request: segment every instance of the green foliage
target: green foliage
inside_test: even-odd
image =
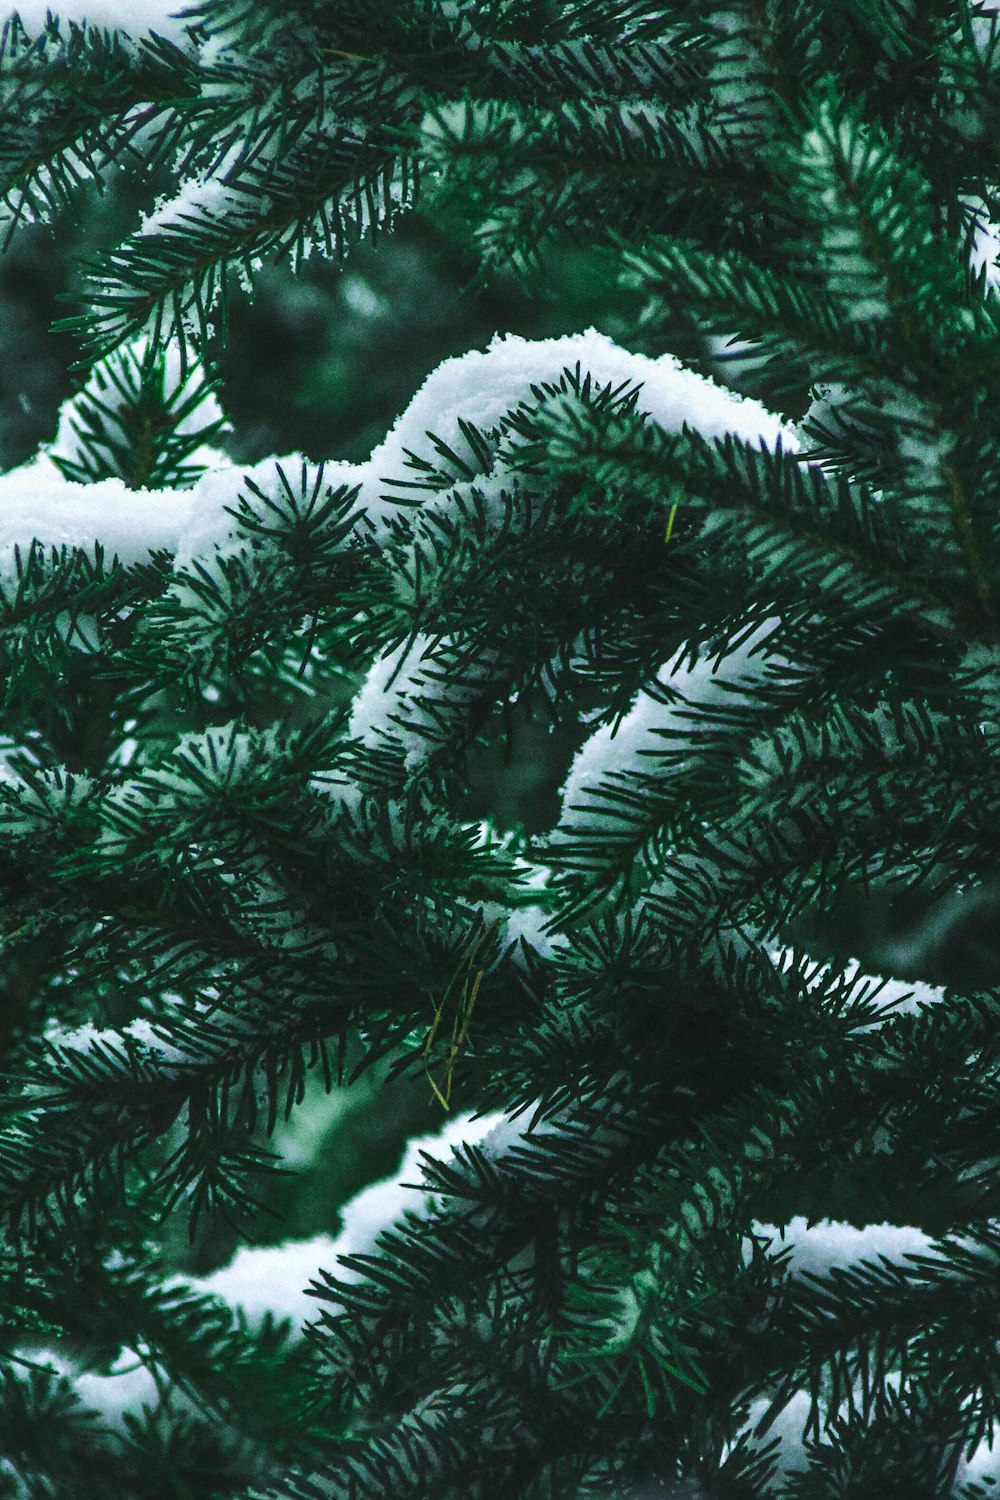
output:
[[[57,447],[52,459],[67,479],[84,484],[107,478],[120,478],[131,488],[188,488],[208,467],[197,451],[220,437],[225,427],[223,416],[205,410],[210,389],[201,370],[169,369],[163,351],[154,345],[146,349],[125,347],[94,367],[89,380],[66,413],[65,453]]]
[[[165,40],[50,19],[33,35],[18,18],[0,45],[0,177],[7,241],[81,217],[77,308],[67,327],[90,360],[47,456],[6,478],[12,503],[61,479],[122,505],[189,504],[196,542],[144,555],[17,537],[0,559],[0,1494],[201,1499],[973,1496],[963,1457],[993,1437],[1000,1416],[995,935],[981,953],[979,987],[933,956],[972,909],[995,918],[998,797],[1000,391],[995,267],[975,262],[999,213],[1000,29],[970,0],[204,2]],[[426,290],[475,278],[479,299],[455,315],[462,330],[519,277],[518,314],[536,332],[606,312],[619,341],[755,395],[796,425],[780,443],[674,423],[641,377],[610,380],[581,355],[545,377],[512,376],[508,398],[471,375],[386,473],[312,457],[261,464],[241,480],[216,468],[234,285],[267,298],[289,270],[346,322],[320,346],[401,360],[417,381],[433,365],[391,300],[391,246],[410,246]],[[392,1118],[398,1142],[447,1112],[502,1112],[500,1132],[424,1159],[431,1198],[316,1274],[314,1323],[295,1327],[231,1309],[198,1272],[216,1269],[239,1239],[281,1238],[296,1123],[333,1100],[328,1137],[345,1139],[359,1097]],[[775,1225],[911,1225],[920,1256],[800,1272],[772,1241]],[[916,937],[888,930],[860,951],[844,912],[904,909],[919,915]],[[327,1200],[292,1220],[335,1230],[356,1162],[341,1177],[308,1175]],[[944,988],[904,1006],[845,960]],[[392,314],[377,341],[358,333],[380,295]],[[122,238],[90,188],[131,207]],[[137,230],[142,177],[165,191]],[[140,1375],[143,1396],[116,1405],[111,1384]],[[311,254],[344,272],[335,293],[307,263]],[[245,390],[272,356],[263,339],[242,373]]]

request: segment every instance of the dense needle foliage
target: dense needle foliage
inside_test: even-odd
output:
[[[181,16],[99,1],[89,22],[26,10],[5,22],[0,63],[0,227],[10,256],[46,223],[77,266],[61,335],[75,387],[40,458],[0,477],[0,1045],[0,1493],[24,1500],[668,1500],[968,1500],[985,1493],[1000,1402],[1000,955],[995,944],[1000,816],[1000,273],[1000,22],[982,0],[211,0]],[[318,456],[257,460],[260,432],[289,449],[272,409],[246,437],[226,423],[226,368],[249,406],[289,351],[246,335],[248,306],[315,279],[320,260],[345,279],[312,306],[343,318],[322,347],[365,366],[359,319],[381,309],[364,388],[388,393]],[[597,315],[603,333],[506,341],[437,370],[385,442],[397,391],[381,365],[425,374],[515,307],[504,333],[566,334]],[[369,1179],[395,1170],[404,1141],[458,1121],[415,1193],[399,1187],[337,1211]],[[336,1178],[303,1145],[329,1094],[365,1168]],[[427,255],[462,299],[425,359]]]

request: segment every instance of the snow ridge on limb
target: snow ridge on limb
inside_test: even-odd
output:
[[[691,426],[705,438],[733,434],[746,441],[795,446],[795,436],[759,403],[731,393],[666,356],[654,360],[622,349],[593,328],[585,333],[535,342],[516,337],[496,338],[489,348],[445,360],[426,381],[366,463],[329,463],[322,468],[323,483],[358,492],[351,514],[357,538],[377,547],[393,546],[397,578],[432,572],[437,528],[473,514],[486,534],[505,523],[516,476],[509,472],[499,447],[507,420],[570,369],[584,371],[603,387],[638,387],[637,408],[667,433]],[[228,556],[250,555],[237,513],[265,516],[268,494],[304,464],[297,456],[262,460],[248,471],[196,438],[203,428],[214,438],[224,420],[213,392],[183,406],[178,429],[190,430],[193,449],[178,472],[194,477],[185,489],[130,484],[116,475],[81,484],[71,477],[81,473],[81,402],[103,400],[142,364],[147,345],[140,339],[131,351],[109,357],[103,385],[94,378],[61,412],[56,442],[30,462],[0,477],[0,565],[9,575],[33,538],[47,549],[103,549],[104,559],[130,566],[161,552],[173,553],[179,588],[194,587],[198,598]],[[366,752],[396,751],[407,774],[416,774],[474,702],[493,696],[496,653],[469,650],[445,635],[418,634],[377,651],[353,706],[350,732]],[[469,459],[472,478],[422,488],[426,467],[445,455],[465,454],[473,427],[487,445]],[[176,349],[168,348],[163,377],[165,393],[187,391]],[[113,417],[102,416],[99,404],[84,437],[103,424],[105,448],[116,436]],[[349,788],[341,783],[341,795],[353,801]]]
[[[338,479],[360,486],[359,517],[377,532],[414,509],[413,500],[386,490],[387,484],[406,485],[411,455],[427,452],[431,434],[443,444],[461,446],[463,420],[487,431],[500,427],[506,415],[531,398],[533,386],[578,364],[600,382],[642,384],[638,407],[664,428],[676,432],[686,423],[709,437],[732,432],[745,440],[796,446],[795,434],[757,401],[736,395],[680,365],[671,355],[654,360],[619,348],[611,339],[593,329],[578,335],[535,341],[513,336],[496,338],[488,349],[447,359],[431,374],[369,460],[361,464],[334,463]],[[9,557],[15,544],[25,550],[33,538],[47,545],[89,548],[100,542],[106,556],[133,563],[162,548],[176,553],[180,562],[209,557],[232,538],[235,527],[227,508],[236,503],[248,471],[220,457],[190,491],[144,488],[127,499],[120,481],[81,485],[62,477],[45,452],[0,478],[0,555]],[[295,465],[295,455],[259,461],[249,473],[258,482],[266,482],[276,464]],[[64,410],[59,422],[59,457],[70,424]],[[429,495],[426,506],[446,505],[448,500]]]
[[[261,1247],[243,1246],[226,1265],[201,1277],[176,1277],[164,1285],[163,1292],[218,1299],[234,1319],[254,1332],[267,1322],[290,1324],[292,1338],[300,1338],[304,1324],[318,1317],[321,1308],[334,1315],[329,1301],[318,1302],[309,1287],[321,1284],[321,1272],[334,1271],[339,1282],[354,1282],[362,1277],[359,1269],[339,1263],[342,1256],[363,1256],[374,1251],[380,1232],[398,1222],[405,1213],[423,1215],[433,1207],[434,1193],[421,1188],[422,1159],[449,1160],[455,1147],[500,1141],[505,1117],[495,1114],[475,1118],[463,1114],[440,1131],[410,1140],[395,1176],[369,1185],[341,1208],[343,1226],[338,1236],[322,1235]],[[62,1356],[44,1350],[33,1359],[70,1382],[77,1399],[110,1430],[124,1432],[147,1411],[157,1411],[170,1384],[167,1371],[123,1348],[106,1375],[77,1371]]]
[[[412,539],[399,554],[400,572],[411,577],[431,568],[435,521],[467,503],[487,530],[504,525],[516,476],[509,470],[500,445],[514,415],[538,398],[541,389],[574,368],[589,375],[601,387],[639,387],[636,408],[663,430],[674,433],[691,426],[707,438],[734,434],[748,442],[796,447],[795,435],[759,403],[736,395],[680,365],[671,355],[653,359],[618,348],[609,337],[594,330],[553,340],[531,341],[514,336],[495,339],[489,348],[448,360],[432,373],[359,475],[366,525],[377,542],[401,527]],[[451,646],[440,638],[393,645],[374,664],[355,706],[356,726],[372,745],[388,735],[404,742],[407,764],[412,768],[433,748],[434,736],[428,733],[427,709],[415,710],[414,697],[425,699],[429,683],[455,677],[441,666]],[[487,679],[495,663],[484,659],[464,664],[472,678]],[[462,710],[453,696],[439,705],[444,715]],[[435,457],[446,461],[431,480],[423,478]],[[455,476],[448,483],[448,462]]]
[[[858,960],[852,958],[842,965],[805,959],[794,949],[774,949],[767,955],[779,972],[787,972],[801,966],[808,988],[820,994],[828,983],[836,982],[838,990],[838,997],[843,1004],[843,991],[847,988],[850,1006],[874,1007],[875,1019],[865,1025],[876,1026],[895,1016],[916,1014],[928,1007],[942,1003],[946,994],[946,987],[931,985],[919,980],[906,980],[863,973]]]

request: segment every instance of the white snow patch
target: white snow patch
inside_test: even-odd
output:
[[[21,785],[22,779],[10,763],[10,757],[14,754],[19,752],[20,748],[11,742],[6,743],[0,743],[0,783],[15,786]]]
[[[515,962],[523,962],[524,956],[521,939],[543,957],[552,957],[564,940],[558,934],[551,935],[542,930],[554,914],[541,904],[533,903],[503,913],[505,948],[514,945],[512,956]],[[514,862],[521,888],[537,892],[544,892],[554,874],[549,866],[531,861],[518,854]]]
[[[945,1000],[945,987],[934,986],[917,980],[903,980],[865,974],[857,960],[852,958],[841,968],[831,963],[810,960],[803,966],[808,990],[819,989],[841,977],[852,987],[851,1000],[857,1004],[874,998],[879,1010],[878,1018],[871,1026],[877,1026],[895,1016],[918,1013]],[[768,957],[780,971],[786,972],[799,962],[799,956],[791,948],[771,950]]]
[[[113,556],[126,566],[147,560],[154,551],[173,552],[176,569],[187,567],[195,557],[211,558],[232,539],[237,525],[231,513],[246,490],[245,479],[255,480],[265,492],[275,483],[275,465],[280,462],[293,478],[303,461],[296,455],[278,459],[268,458],[248,468],[225,463],[206,471],[191,489],[131,489],[117,477],[84,484],[66,480],[45,452],[23,465],[0,476],[0,572],[13,572],[15,546],[24,554],[34,538],[47,548],[77,548],[90,552],[100,542],[109,562]],[[353,465],[328,465],[328,483],[355,482]]]
[[[753,1236],[769,1240],[767,1249],[774,1254],[788,1249],[787,1270],[796,1279],[808,1275],[824,1276],[834,1269],[854,1266],[862,1262],[877,1262],[882,1258],[901,1266],[909,1256],[925,1256],[931,1253],[934,1240],[919,1228],[884,1223],[867,1225],[861,1228],[842,1222],[824,1220],[810,1226],[803,1216],[795,1216],[782,1228],[764,1223],[754,1223]]]
[[[544,1136],[566,1134],[566,1128],[558,1119],[544,1120],[533,1128],[528,1127],[533,1113],[530,1109],[518,1113],[516,1118],[501,1114],[493,1115],[491,1127],[478,1144],[481,1152],[489,1159],[495,1161],[500,1159],[509,1151]]]
[[[67,481],[45,453],[0,476],[0,572],[13,571],[15,546],[25,552],[34,538],[50,547],[92,550],[97,542],[103,545],[108,559],[116,555],[125,566],[147,559],[153,550],[175,550],[192,517],[194,490],[130,490],[121,479],[106,479],[85,485]]]
[[[960,1459],[955,1478],[955,1494],[963,1486],[975,1482],[988,1486],[995,1485],[1000,1486],[1000,1434],[994,1433],[991,1440],[983,1439],[969,1457]]]
[[[161,1394],[153,1373],[147,1364],[140,1361],[133,1350],[126,1348],[121,1351],[107,1376],[87,1371],[74,1377],[75,1390],[83,1404],[99,1414],[104,1425],[118,1431],[125,1431],[125,1416],[139,1417],[145,1408],[154,1410],[160,1405]]]
[[[430,644],[426,637],[418,637],[411,642],[406,642],[375,660],[353,702],[349,722],[349,735],[363,742],[375,742],[399,729],[393,723],[394,717],[406,711],[412,692],[418,699],[423,686],[420,671],[424,652]]]
[[[306,1285],[319,1279],[319,1270],[326,1269],[344,1281],[361,1280],[361,1272],[337,1263],[340,1256],[372,1253],[380,1233],[391,1226],[406,1212],[425,1213],[435,1196],[419,1187],[421,1153],[445,1161],[459,1143],[477,1144],[495,1128],[502,1115],[488,1115],[476,1120],[465,1114],[448,1123],[440,1133],[410,1140],[397,1175],[367,1187],[341,1208],[342,1229],[335,1239],[325,1235],[272,1247],[242,1247],[228,1265],[203,1278],[186,1280],[192,1290],[214,1293],[242,1310],[250,1322],[260,1322],[267,1313],[279,1319],[289,1318],[296,1327],[317,1316],[321,1306],[329,1312],[331,1304],[307,1295]]]
[[[462,684],[449,683],[442,693],[449,640],[420,635],[376,659],[355,699],[349,722],[349,735],[374,749],[393,740],[405,746],[405,768],[415,770],[434,748],[450,720],[463,713],[482,682],[488,678],[489,661],[482,661],[464,666]]]
[[[98,402],[103,408],[102,421],[113,437],[124,440],[127,431],[114,414],[120,399],[138,395],[140,372],[149,353],[149,338],[140,336],[94,366],[80,392],[63,403],[59,413],[56,440],[45,450],[51,458],[81,462],[82,454],[80,404],[85,401]],[[185,369],[178,343],[173,339],[163,347],[162,378],[164,398],[169,401],[183,392],[184,399],[190,399],[201,385],[200,399],[174,423],[173,431],[179,435],[195,435],[225,418],[215,390],[207,387],[203,368],[189,359]],[[230,461],[221,450],[203,444],[188,455],[184,465],[200,469],[230,467]]]
[[[976,235],[972,255],[972,266],[977,272],[985,268],[987,284],[995,287],[1000,281],[1000,226],[991,220],[980,223]]]
[[[667,430],[677,431],[686,423],[709,437],[732,433],[745,440],[799,447],[794,432],[756,401],[736,395],[685,368],[669,354],[653,359],[618,348],[610,338],[591,329],[584,333],[540,341],[498,336],[486,351],[474,351],[443,362],[429,377],[366,464],[333,463],[326,466],[326,482],[361,486],[358,507],[376,531],[395,518],[413,513],[413,507],[381,493],[383,480],[407,478],[406,450],[426,451],[428,430],[459,449],[464,445],[458,421],[464,418],[487,430],[531,394],[531,385],[554,380],[577,363],[599,383],[643,384],[638,407]],[[153,550],[174,551],[178,568],[199,556],[210,556],[232,538],[233,522],[225,508],[235,506],[246,472],[265,489],[274,482],[275,464],[282,463],[293,477],[301,464],[299,456],[265,459],[248,470],[227,462],[215,463],[190,490],[130,490],[118,479],[82,485],[65,480],[44,450],[27,464],[0,476],[0,570],[10,570],[15,545],[25,549],[34,538],[47,546],[92,548],[96,541],[125,564],[145,560]],[[144,222],[144,233],[159,232],[186,204],[206,212],[230,190],[213,178],[209,184],[191,184]],[[477,479],[475,487],[489,507],[500,506],[506,476],[499,472]],[[54,452],[70,441],[71,414],[64,408]],[[448,495],[428,497],[426,507],[451,504]]]
[[[182,46],[188,41],[187,23],[177,13],[186,7],[177,0],[51,0],[18,0],[18,4],[7,7],[6,16],[18,14],[28,34],[36,37],[44,31],[48,12],[60,20],[79,24],[86,22],[93,28],[117,30],[134,37],[153,33]]]
[[[160,199],[151,213],[142,217],[138,234],[143,237],[162,234],[184,229],[190,222],[221,220],[233,212],[240,214],[247,208],[248,197],[230,187],[217,176],[204,179],[192,177],[182,184],[175,194]]]
[[[155,1022],[141,1016],[120,1029],[111,1028],[99,1029],[90,1022],[71,1030],[64,1030],[57,1024],[50,1025],[45,1032],[46,1040],[65,1049],[83,1053],[102,1047],[111,1047],[116,1050],[137,1048],[143,1052],[154,1056],[165,1062],[191,1062],[190,1055],[158,1032]]]
[[[251,1324],[261,1323],[268,1314],[279,1320],[288,1319],[297,1327],[316,1313],[317,1302],[305,1294],[308,1284],[317,1278],[320,1268],[330,1266],[335,1262],[337,1242],[326,1234],[311,1239],[287,1242],[274,1247],[242,1247],[226,1266],[202,1278],[189,1278],[186,1283],[194,1291],[218,1295],[232,1306],[240,1308]]]
[[[279,463],[293,479],[303,462],[299,455],[288,455],[280,458],[267,458],[250,467],[228,464],[208,470],[189,493],[192,501],[190,514],[174,545],[174,565],[177,570],[187,568],[196,557],[210,559],[215,553],[224,550],[235,534],[236,522],[231,512],[237,508],[240,495],[246,493],[246,480],[254,481],[266,493],[275,481],[275,467]]]
[[[763,648],[778,624],[772,621],[760,626],[718,664],[704,657],[692,666],[686,661],[687,649],[683,648],[657,673],[657,685],[679,695],[676,702],[666,704],[643,689],[620,723],[602,725],[585,741],[573,760],[562,793],[560,825],[584,818],[607,825],[618,820],[614,802],[595,794],[602,786],[612,791],[626,773],[651,772],[658,757],[665,757],[691,743],[692,721],[699,711],[734,703],[775,670],[776,662]]]
[[[545,924],[551,920],[553,913],[537,905],[514,908],[506,919],[505,940],[507,944],[520,944],[521,939],[543,957],[552,957],[556,951],[556,946],[551,935],[544,931]],[[515,951],[515,961],[518,955]]]
[[[90,1371],[78,1372],[75,1366],[56,1351],[46,1349],[14,1352],[15,1361],[23,1359],[26,1364],[39,1366],[68,1381],[83,1404],[98,1415],[107,1427],[120,1431],[125,1429],[125,1414],[140,1418],[144,1407],[156,1409],[161,1402],[161,1392],[149,1367],[141,1362],[132,1349],[123,1348],[108,1373],[104,1375]]]
[[[530,340],[514,335],[497,335],[486,351],[474,351],[445,360],[430,374],[381,444],[373,451],[368,465],[375,482],[407,475],[406,450],[421,452],[429,431],[460,452],[465,446],[458,421],[465,418],[487,432],[522,401],[531,400],[531,385],[558,380],[564,370],[578,365],[601,385],[642,384],[637,408],[666,430],[678,432],[685,423],[708,438],[732,433],[745,440],[775,445],[779,439],[788,450],[798,450],[796,435],[758,401],[737,395],[686,368],[670,354],[652,358],[619,348],[610,337],[592,328],[581,333],[552,339]]]
[[[434,1202],[434,1195],[419,1188],[422,1154],[438,1160],[449,1160],[456,1145],[483,1145],[506,1117],[495,1112],[475,1119],[470,1115],[460,1116],[446,1125],[441,1132],[413,1139],[408,1143],[401,1166],[395,1177],[369,1186],[348,1203],[342,1210],[343,1227],[337,1241],[338,1254],[366,1254],[372,1249],[381,1230],[390,1226],[406,1211],[422,1213]],[[342,1268],[338,1275],[344,1275],[347,1268]]]
[[[977,273],[985,269],[987,285],[995,288],[1000,282],[1000,225],[991,217],[988,205],[978,198],[965,198],[964,202],[976,212],[976,225],[971,255],[971,267]]]
[[[754,1430],[763,1419],[772,1403],[769,1397],[760,1397],[751,1403],[746,1421],[741,1430],[749,1435],[752,1448],[761,1448],[778,1438],[776,1476],[782,1476],[794,1470],[805,1469],[808,1465],[805,1437],[812,1404],[808,1392],[800,1390],[794,1392],[784,1407],[778,1411],[766,1432],[757,1435]]]

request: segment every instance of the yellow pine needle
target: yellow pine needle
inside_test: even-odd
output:
[[[480,934],[452,976],[438,1005],[422,1049],[425,1073],[435,1096],[445,1110],[449,1109],[456,1061],[462,1050],[468,1037],[471,1018],[486,970],[481,968],[472,973],[475,960],[494,933],[498,924],[495,920]],[[453,1020],[446,1069],[445,1087],[443,1091],[431,1075],[429,1055],[437,1035],[447,1001],[464,969],[464,975],[459,1002]]]

